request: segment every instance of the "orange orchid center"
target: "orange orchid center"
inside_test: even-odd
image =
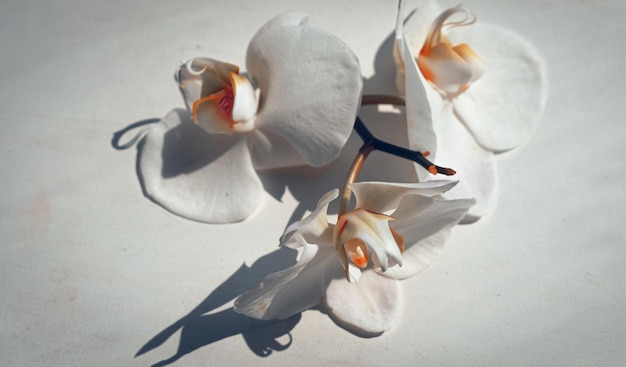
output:
[[[226,119],[232,118],[232,114],[234,103],[234,92],[232,86],[226,86],[222,91],[221,95],[218,100],[218,113]]]
[[[362,240],[358,239],[349,239],[344,245],[346,253],[350,259],[354,264],[360,268],[365,268],[368,264],[369,260],[369,256],[366,244]]]
[[[193,119],[197,124],[198,118],[198,110],[201,104],[207,103],[213,105],[220,117],[227,121],[230,125],[232,127],[239,122],[234,121],[232,115],[234,106],[235,94],[233,86],[229,84],[227,84],[220,90],[206,97],[201,98],[195,101],[192,108]]]
[[[347,259],[359,268],[365,268],[372,260],[374,269],[385,271],[388,267],[401,263],[401,254],[404,250],[404,239],[390,227],[389,221],[395,219],[386,215],[362,209],[356,209],[345,214],[340,217],[334,230],[333,236],[337,249],[344,260],[344,268],[348,269]],[[341,254],[345,252],[345,257]]]
[[[438,16],[432,24],[425,42],[417,58],[418,67],[426,80],[448,98],[452,98],[468,89],[472,83],[479,79],[484,72],[484,66],[481,60],[468,44],[453,45],[443,34],[444,29],[473,24],[476,20],[475,16],[467,9],[459,6],[446,10]],[[459,13],[464,14],[464,18],[456,21],[449,20],[452,16]]]
[[[189,61],[186,65],[187,80],[181,84],[181,88],[187,88],[193,85],[199,90],[200,94],[191,106],[193,121],[210,133],[246,133],[255,129],[255,118],[258,108],[258,94],[253,82],[244,75],[239,74],[239,68],[235,65],[219,62],[209,59],[198,59]],[[197,93],[195,90],[189,93]]]

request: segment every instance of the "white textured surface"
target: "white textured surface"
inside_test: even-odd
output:
[[[361,61],[364,75],[373,75],[376,51],[394,29],[396,1],[332,0],[253,2],[244,0],[175,2],[167,1],[4,1],[0,6],[0,170],[3,176],[0,222],[0,359],[5,366],[145,366],[164,360],[180,366],[225,365],[287,366],[352,365],[539,366],[626,365],[626,250],[624,246],[626,125],[622,116],[626,84],[623,74],[626,4],[621,1],[466,1],[482,21],[505,26],[527,37],[546,58],[551,86],[546,112],[533,138],[519,150],[498,156],[501,194],[496,211],[474,224],[457,228],[442,257],[428,270],[402,284],[405,294],[403,323],[378,338],[362,339],[335,325],[327,316],[315,311],[276,325],[245,320],[230,311],[234,294],[289,259],[290,254],[259,258],[273,251],[285,226],[315,204],[320,195],[341,181],[349,156],[326,170],[277,172],[262,177],[268,190],[263,208],[245,222],[231,225],[204,225],[176,217],[144,197],[135,171],[136,149],[120,151],[111,148],[112,133],[134,122],[160,116],[183,103],[171,74],[181,60],[205,55],[243,65],[248,40],[265,21],[288,9],[311,13],[313,24],[338,35],[351,46]],[[394,73],[366,81],[366,91],[392,91]],[[239,271],[232,282],[226,282],[245,262],[253,271]],[[371,169],[363,178],[388,178]],[[367,166],[382,164],[384,157],[372,157]]]

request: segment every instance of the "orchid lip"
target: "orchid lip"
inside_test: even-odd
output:
[[[190,80],[181,84],[181,88],[188,88],[188,83],[195,82],[201,84],[201,93],[200,98],[196,99],[191,107],[193,121],[211,133],[240,133],[252,131],[255,127],[255,118],[258,108],[259,95],[253,84],[247,77],[240,74],[237,66],[212,60],[200,60],[194,65],[195,58],[184,64],[184,69],[189,75]]]
[[[484,74],[484,65],[482,61],[469,45],[465,44],[452,45],[443,32],[451,28],[470,25],[476,22],[476,17],[467,9],[461,6],[457,6],[446,10],[439,15],[432,24],[424,44],[417,57],[418,66],[425,79],[442,94],[448,98],[452,98],[466,91],[472,83],[478,80]],[[449,21],[454,14],[465,14],[461,20]]]
[[[333,232],[333,236],[336,248],[343,261],[347,279],[350,280],[348,259],[359,268],[365,268],[371,260],[374,270],[383,272],[395,265],[402,265],[401,254],[404,250],[404,238],[392,229],[388,222],[395,219],[387,215],[363,209],[356,209],[341,216]]]

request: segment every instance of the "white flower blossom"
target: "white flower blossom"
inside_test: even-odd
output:
[[[477,23],[473,14],[461,5],[443,11],[434,0],[426,0],[404,20],[400,8],[396,29],[396,46],[394,51],[398,71],[396,83],[400,91],[406,95],[409,143],[412,149],[431,152],[431,158],[440,164],[455,167],[460,184],[446,195],[451,198],[472,197],[477,198],[477,205],[469,211],[466,220],[476,220],[489,212],[495,204],[497,195],[497,175],[494,154],[515,148],[529,138],[541,116],[547,96],[547,83],[544,63],[538,53],[526,40],[505,28]],[[428,174],[417,168],[420,180],[428,179]]]
[[[192,59],[179,67],[175,74],[189,110],[173,110],[150,130],[141,148],[138,168],[147,196],[169,210],[179,215],[202,222],[227,223],[245,219],[262,203],[263,188],[256,170],[303,165],[322,166],[336,158],[350,135],[360,102],[362,83],[358,60],[348,46],[333,35],[308,25],[308,15],[300,13],[287,13],[272,19],[259,30],[249,44],[246,58],[247,74],[241,73],[238,66],[206,58]]]
[[[329,223],[327,212],[329,203],[338,196],[338,190],[333,190],[322,197],[312,214],[289,227],[283,245],[300,251],[299,259],[294,266],[267,276],[257,287],[241,295],[235,302],[235,311],[260,319],[283,319],[320,304],[340,324],[359,333],[375,335],[386,331],[396,323],[400,313],[402,301],[398,280],[417,274],[429,264],[448,239],[452,229],[474,203],[472,199],[445,200],[440,196],[457,183],[452,181],[428,181],[430,182],[408,184],[369,182],[353,183],[350,187],[356,198],[356,209],[340,217],[336,225]]]

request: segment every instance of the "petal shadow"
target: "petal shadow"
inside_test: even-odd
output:
[[[398,95],[398,91],[395,83],[396,79],[396,64],[393,55],[393,51],[395,40],[395,34],[393,30],[380,46],[376,53],[374,61],[374,74],[369,79],[365,79],[363,85],[363,94],[381,94]]]
[[[264,357],[271,355],[275,351],[281,351],[287,349],[292,343],[290,332],[300,320],[300,313],[284,320],[257,320],[237,313],[230,308],[214,313],[210,312],[231,301],[246,290],[255,286],[261,280],[264,275],[289,267],[295,263],[296,251],[286,248],[281,248],[260,258],[250,267],[244,264],[219,286],[214,290],[197,306],[186,315],[161,331],[140,348],[135,357],[140,356],[159,347],[181,329],[179,345],[176,353],[171,357],[155,364],[155,366],[165,366],[198,349],[226,338],[241,334],[252,352],[259,356]],[[284,345],[276,339],[285,335],[289,336],[289,342]]]
[[[177,109],[173,111],[178,115],[179,123],[174,125],[168,125],[168,129],[163,136],[162,157],[162,178],[168,178],[191,173],[208,165],[220,157],[225,153],[238,141],[243,137],[237,135],[215,134],[208,134],[204,130],[194,123],[189,112],[183,109]]]

